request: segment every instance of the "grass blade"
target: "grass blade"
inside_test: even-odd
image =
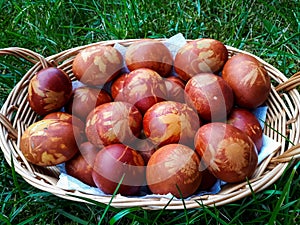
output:
[[[285,199],[287,199],[289,196],[289,192],[292,181],[295,174],[300,164],[300,162],[298,162],[294,167],[285,185],[282,193],[279,199],[278,200],[276,205],[274,209],[271,217],[269,221],[269,224],[275,224],[276,222],[276,218],[278,215],[282,205]]]

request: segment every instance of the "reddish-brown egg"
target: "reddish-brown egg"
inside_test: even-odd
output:
[[[71,159],[78,151],[78,147],[77,142],[75,137],[79,136],[81,134],[76,133],[76,129],[74,129],[71,123],[62,121],[55,119],[44,119],[34,123],[28,127],[22,135],[20,143],[20,148],[23,154],[27,160],[33,164],[41,166],[51,166],[59,164],[67,161]]]
[[[185,83],[179,78],[174,76],[170,76],[165,78],[165,83],[167,91],[167,100],[172,101],[180,102],[184,103],[185,102],[184,93]]]
[[[192,77],[200,73],[216,73],[222,69],[224,65],[228,58],[228,53],[227,49],[223,43],[217,40],[206,38],[194,40],[181,47],[175,57],[174,63],[174,67],[176,72],[179,76],[181,78],[186,81]]]
[[[189,106],[194,108],[198,111],[199,115],[203,120],[216,122],[217,121],[226,120],[227,115],[229,114],[234,104],[234,96],[231,87],[220,77],[216,75],[208,73],[202,73],[191,78],[187,83],[185,87],[186,96],[186,101]]]
[[[166,86],[164,80],[158,73],[153,70],[145,68],[141,68],[130,72],[125,78],[123,86],[122,93],[117,95],[114,101],[121,101],[128,102],[134,105],[139,109],[142,114],[146,112],[151,106],[158,102],[164,101],[167,97],[167,93]]]
[[[79,153],[65,163],[65,167],[67,174],[75,178],[76,178],[84,183],[89,185],[92,186],[96,186],[93,180],[92,174],[93,170],[94,161],[96,156],[99,151],[99,149],[97,148],[89,142],[84,142],[79,146],[80,153]]]
[[[76,130],[75,132],[76,134],[80,134],[79,136],[75,136],[77,143],[80,144],[86,138],[85,135],[85,123],[77,117],[68,113],[58,111],[60,112],[55,112],[47,114],[43,119],[55,119],[61,121],[70,123],[73,127],[74,130]]]
[[[114,80],[112,84],[110,90],[111,88],[111,94],[113,99],[116,99],[118,95],[119,96],[121,96],[119,97],[120,99],[122,94],[123,92],[123,88],[126,77],[129,74],[125,73],[123,74],[122,74]]]
[[[151,69],[155,71],[162,76],[167,76],[171,71],[173,64],[173,60],[172,55],[168,48],[161,42],[157,40],[151,39],[144,39],[137,41],[132,44],[127,48],[125,56],[125,61],[128,68],[131,71],[141,68],[147,68]]]
[[[117,49],[110,46],[97,45],[97,46],[88,47],[78,53],[75,57],[72,65],[72,69],[74,74],[77,79],[83,83],[88,85],[95,86],[103,85],[108,82],[112,80],[117,74],[119,74],[123,67],[123,58],[121,54]]]
[[[184,145],[178,144],[170,144],[162,147],[157,150],[151,157],[147,165],[146,170],[146,178],[149,189],[155,194],[166,194],[170,193],[178,198],[182,197],[185,198],[195,193],[201,183],[202,175],[199,169],[200,160],[196,153],[190,148]]]
[[[230,58],[226,63],[222,71],[222,76],[226,82],[230,85],[233,90],[235,97],[236,104],[241,107],[253,109],[263,104],[267,99],[271,90],[271,84],[270,77],[267,72],[262,63],[259,62],[255,57],[245,54],[240,53]]]
[[[201,171],[202,173],[202,178],[201,183],[198,190],[203,191],[210,191],[210,189],[214,186],[217,181],[217,178],[207,169]]]
[[[145,163],[146,164],[147,164],[150,158],[156,150],[156,146],[148,139],[136,139],[134,142],[130,143],[130,147],[134,148],[133,149],[137,150],[142,157]]]
[[[72,94],[72,84],[70,79],[68,75],[62,70],[58,68],[54,67],[49,67],[39,71],[36,75],[34,75],[30,82],[28,86],[28,99],[30,107],[37,113],[40,115],[45,115],[51,112],[58,111],[65,105],[70,98]]]
[[[129,103],[123,102],[109,102],[101,105],[95,108],[88,116],[86,120],[86,135],[89,141],[93,144],[99,147],[117,143],[124,143],[128,144],[139,136],[142,128],[142,116],[138,109]]]
[[[198,153],[210,172],[216,177],[226,182],[234,183],[235,182],[241,182],[246,180],[246,178],[250,179],[256,169],[258,161],[258,155],[254,144],[250,137],[239,129],[229,124],[218,122],[209,123],[200,127],[195,136],[195,146],[197,153]]]
[[[152,106],[145,114],[143,120],[143,126],[145,135],[156,145],[160,146],[172,143],[179,143],[184,144],[189,146],[193,146],[194,135],[200,126],[201,123],[198,116],[196,112],[186,104],[172,101],[163,101]]]
[[[66,108],[68,112],[78,117],[84,121],[89,113],[96,107],[102,104],[113,101],[112,100],[112,99],[108,92],[102,89],[95,88],[87,86],[84,86],[76,88],[73,91],[73,95],[70,100]]]
[[[260,152],[263,142],[263,131],[261,126],[258,120],[253,113],[252,113],[248,110],[240,108],[234,108],[230,114],[227,123],[232,125],[238,128],[246,133],[252,140],[256,146],[258,152]]]
[[[120,144],[115,144],[104,147],[97,155],[94,164],[93,179],[98,188],[107,194],[113,194],[121,180],[122,182],[117,192],[122,195],[134,195],[139,194],[140,188],[145,182],[145,165],[143,159],[139,153],[133,149],[127,146]]]

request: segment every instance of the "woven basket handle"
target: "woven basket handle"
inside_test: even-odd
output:
[[[295,88],[300,85],[300,71],[298,72],[293,75],[286,81],[282,83],[281,83],[277,86],[276,86],[275,90],[277,91],[286,90],[284,91],[289,91]]]
[[[41,63],[43,68],[45,68],[53,64],[47,61],[44,57],[39,54],[28,49],[16,47],[11,47],[9,48],[0,49],[0,56],[3,55],[10,55],[14,56],[18,58],[22,58],[34,64],[38,63],[39,62]]]
[[[298,144],[292,147],[287,150],[282,154],[273,158],[271,161],[271,162],[278,163],[285,163],[291,161],[291,160],[300,159],[300,144]]]
[[[44,69],[45,68],[50,66],[53,65],[44,58],[44,57],[37,53],[30,50],[23,48],[15,47],[12,47],[8,48],[0,49],[0,56],[10,55],[14,56],[18,58],[22,58],[31,63],[34,64],[40,63]],[[18,135],[17,131],[13,126],[7,116],[2,113],[0,113],[0,123],[7,129],[9,137],[13,139],[17,139]]]

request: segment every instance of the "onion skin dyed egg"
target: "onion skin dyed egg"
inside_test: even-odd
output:
[[[259,153],[263,144],[263,131],[261,126],[258,120],[253,113],[252,113],[248,110],[240,108],[234,108],[228,118],[227,123],[232,125],[238,128],[247,134],[252,140],[256,146],[258,153]]]
[[[75,90],[73,90],[73,95],[66,108],[68,112],[78,117],[84,121],[86,121],[85,120],[87,116],[93,109],[102,104],[107,103],[112,101],[112,99],[108,92],[102,89],[95,88],[87,86],[83,86],[81,87],[75,88]]]
[[[189,42],[179,49],[179,50],[175,57],[174,63],[174,67],[176,72],[182,80],[188,81],[192,77],[200,73],[216,73],[222,69],[225,63],[228,59],[228,51],[225,45],[221,42],[217,40],[208,38],[202,38]]]
[[[179,198],[185,198],[195,193],[201,183],[202,175],[199,169],[200,160],[198,156],[195,151],[188,147],[184,145],[178,144],[170,144],[162,147],[157,150],[150,158],[146,168],[146,178],[149,189],[155,194],[166,194],[170,193]]]
[[[65,163],[65,167],[67,174],[77,179],[90,186],[94,187],[96,186],[93,179],[92,175],[94,162],[96,156],[99,151],[99,149],[97,148],[89,142],[85,142],[81,144],[79,148],[80,152],[78,153],[72,158],[66,162]]]
[[[71,123],[62,121],[55,119],[43,119],[32,124],[26,129],[22,135],[20,143],[20,148],[23,154],[28,161],[33,164],[40,166],[53,166],[65,162],[69,160],[78,152],[78,147],[76,137],[81,134],[75,133],[77,129],[73,129],[73,125]]]
[[[122,92],[121,94],[116,96],[115,101],[119,101],[128,102],[132,104],[137,107],[142,114],[143,114],[153,105],[158,102],[164,101],[167,97],[167,91],[166,86],[164,80],[158,73],[153,70],[145,68],[141,68],[130,72],[129,74],[125,76]]]
[[[226,63],[222,71],[222,75],[223,79],[227,82],[232,89],[234,93],[235,97],[235,101],[238,106],[245,108],[252,109],[256,108],[264,103],[267,99],[271,90],[271,82],[270,77],[267,72],[262,63],[252,56],[246,54],[240,53],[230,58]]]
[[[113,194],[122,178],[123,176],[123,180],[119,188],[117,193],[128,196],[132,195],[136,195],[139,193],[140,189],[145,183],[145,165],[142,156],[138,152],[131,148],[127,146],[120,144],[114,144],[105,147],[99,151],[96,157],[94,164],[93,172],[92,176],[95,183],[97,187],[107,194]]]
[[[247,135],[239,129],[229,124],[218,122],[206,124],[199,128],[195,137],[195,148],[201,159],[205,164],[210,172],[216,177],[226,182],[231,183],[242,182],[246,180],[246,178],[250,179],[256,169],[258,161],[258,154],[255,145],[248,135]]]
[[[60,112],[55,112],[47,114],[43,119],[55,119],[63,122],[67,122],[70,123],[75,131],[76,134],[80,134],[79,136],[75,136],[77,143],[81,144],[83,140],[85,140],[86,139],[85,134],[85,124],[82,120],[75,116],[65,112],[62,112],[58,111]]]
[[[28,99],[30,107],[38,114],[43,116],[51,112],[58,111],[68,102],[72,94],[72,84],[70,79],[68,75],[62,70],[58,68],[54,67],[49,67],[39,71],[30,81],[28,88]]]
[[[167,92],[167,100],[171,101],[182,102],[180,103],[185,103],[185,94],[184,90],[185,88],[185,84],[180,78],[173,76],[169,76],[164,79],[165,81]]]
[[[211,173],[208,169],[206,169],[202,171],[202,179],[201,183],[199,187],[199,190],[204,191],[208,191],[214,186],[217,181],[217,178],[212,174]]]
[[[86,120],[86,136],[90,142],[98,147],[105,146],[118,143],[123,143],[128,144],[134,140],[140,135],[142,127],[142,116],[138,109],[129,103],[123,102],[109,102],[101,105],[95,108],[88,116]]]
[[[202,73],[191,78],[187,83],[185,87],[186,99],[187,104],[191,107],[196,109],[199,114],[200,118],[206,121],[212,122],[221,121],[225,121],[232,108],[234,104],[234,96],[231,87],[220,77],[216,75],[209,73]]]
[[[111,86],[111,94],[113,99],[115,99],[119,96],[120,99],[121,97],[123,92],[123,88],[126,77],[129,74],[125,73],[123,74],[122,74],[114,80]]]
[[[131,147],[137,151],[139,152],[139,153],[142,157],[145,163],[146,164],[147,164],[150,158],[156,150],[156,146],[148,139],[138,139],[131,143],[130,142],[130,147]]]
[[[89,47],[79,52],[75,57],[72,66],[73,73],[76,78],[81,82],[88,85],[93,86],[101,86],[110,81],[119,74],[123,67],[123,58],[120,52],[116,49],[111,46],[96,45],[98,46]]]
[[[194,136],[201,124],[201,122],[196,112],[190,107],[186,104],[172,101],[163,101],[152,106],[145,114],[143,120],[143,125],[145,136],[153,143],[158,146],[174,143],[179,143],[187,145],[192,147],[193,145]]]
[[[171,72],[173,64],[173,60],[172,55],[168,48],[161,42],[157,40],[151,39],[143,39],[138,41],[137,41],[129,46],[125,54],[125,61],[128,69],[131,71],[141,68],[147,68],[151,69],[155,71],[160,75],[165,77]]]

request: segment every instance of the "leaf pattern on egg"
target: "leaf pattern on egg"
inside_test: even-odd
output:
[[[57,105],[63,105],[64,101],[64,99],[63,97],[65,92],[64,91],[58,92],[52,91],[48,89],[46,91],[45,89],[46,97],[42,100],[46,103],[44,107],[45,110],[50,110],[54,108],[56,108]]]
[[[249,85],[251,87],[255,84],[257,84],[257,80],[260,76],[261,77],[265,85],[267,83],[266,76],[265,78],[264,73],[260,67],[258,66],[253,62],[248,62],[248,67],[253,69],[248,72],[241,80],[241,84],[244,85]]]
[[[224,165],[226,165],[225,169],[227,168],[228,171],[236,171],[237,173],[243,168],[247,166],[248,164],[250,145],[246,142],[243,139],[230,137],[231,138],[224,139],[219,143],[218,148],[219,149],[217,158],[222,159]]]

